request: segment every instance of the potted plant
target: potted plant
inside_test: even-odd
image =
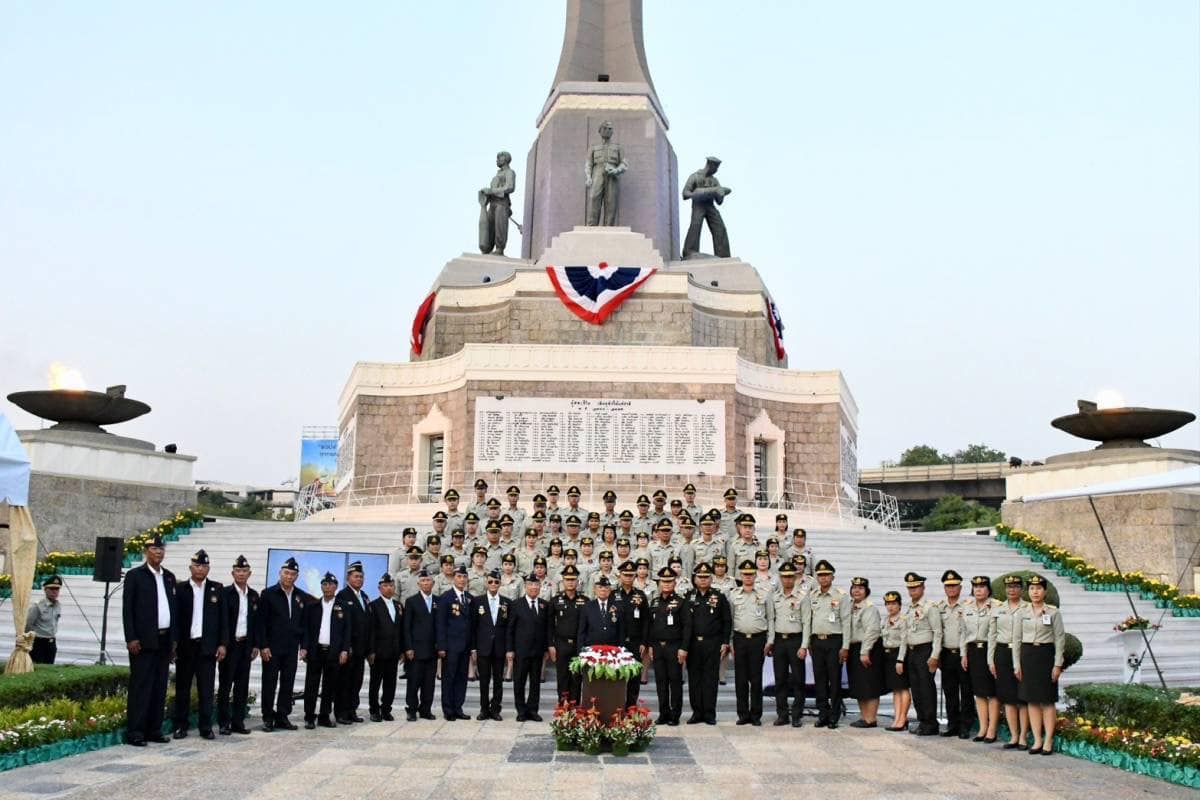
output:
[[[633,728],[635,736],[630,748],[631,752],[641,752],[645,751],[655,736],[656,728],[648,708],[645,704],[640,701],[637,705],[628,707],[625,713],[625,718]]]
[[[639,737],[639,727],[633,716],[627,714],[613,713],[607,732],[607,738],[611,745],[613,756],[627,756],[631,748]]]
[[[579,714],[575,737],[579,748],[587,755],[599,755],[606,738],[607,730],[593,702],[591,707]]]
[[[555,739],[557,751],[573,751],[578,746],[577,733],[579,722],[579,711],[577,706],[570,700],[568,695],[564,695],[563,699],[557,704],[550,724],[551,732]]]
[[[614,713],[619,715],[623,712],[628,681],[639,675],[642,669],[642,663],[623,647],[607,645],[595,645],[583,649],[571,662],[569,667],[572,672],[581,675],[583,679],[581,705],[585,707],[595,705],[602,720],[610,719]]]

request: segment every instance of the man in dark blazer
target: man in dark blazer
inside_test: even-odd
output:
[[[222,584],[207,579],[210,568],[209,555],[201,548],[190,558],[190,579],[176,586],[176,602],[179,615],[179,638],[176,667],[176,690],[174,708],[174,738],[181,739],[188,735],[191,685],[195,678],[199,703],[198,728],[203,739],[213,739],[212,721],[216,663],[226,657],[227,625],[222,598]]]
[[[364,578],[362,561],[355,561],[349,565],[346,576],[347,584],[337,595],[345,608],[349,619],[350,650],[348,660],[339,670],[337,700],[334,704],[338,723],[349,724],[366,721],[357,714],[365,669],[364,665],[370,649],[371,626],[367,611],[370,600],[362,589]]]
[[[510,611],[510,600],[499,594],[501,574],[498,570],[492,570],[486,578],[486,592],[473,598],[475,609],[471,615],[471,627],[472,657],[475,661],[479,681],[480,711],[476,719],[502,721],[501,711],[503,688],[503,677],[506,663],[508,622]]]
[[[292,711],[295,676],[299,660],[306,654],[301,650],[304,631],[303,619],[304,593],[294,585],[299,573],[299,565],[294,558],[288,558],[280,569],[278,582],[264,590],[260,599],[259,649],[262,660],[262,690],[260,701],[263,718],[263,731],[272,733],[275,729],[296,730],[297,726],[290,722],[287,715]]]
[[[649,601],[645,593],[632,584],[636,573],[636,566],[633,561],[627,560],[620,565],[620,585],[613,590],[609,600],[619,604],[622,616],[621,624],[623,637],[622,645],[635,658],[643,662],[646,652],[646,634],[648,618]],[[640,694],[641,676],[636,674],[628,680],[626,696],[626,707],[636,705]]]
[[[581,649],[593,645],[608,645],[619,646],[623,644],[623,624],[620,604],[611,599],[612,586],[608,577],[601,575],[594,585],[595,598],[587,603],[580,618],[577,638]]]
[[[305,729],[314,730],[318,722],[323,727],[338,727],[330,717],[338,687],[341,667],[349,661],[350,638],[350,612],[337,590],[338,580],[332,573],[326,572],[320,583],[322,596],[304,607],[304,646],[306,669],[304,699]],[[318,695],[320,700],[319,715],[317,708]]]
[[[390,574],[385,572],[381,577],[378,584],[380,596],[370,603],[368,613],[371,629],[370,641],[371,650],[366,657],[370,665],[369,702],[370,719],[375,722],[393,721],[392,710],[395,694],[399,662],[404,652],[404,607],[395,596],[395,583]]]
[[[463,710],[466,691],[471,632],[470,617],[473,603],[472,596],[466,591],[468,575],[466,568],[460,565],[454,569],[453,587],[442,594],[436,619],[436,638],[438,646],[438,655],[442,660],[442,684],[441,697],[444,720],[450,721],[471,719]]]
[[[252,567],[244,555],[239,555],[232,566],[233,582],[222,590],[227,632],[226,657],[218,663],[217,710],[221,736],[233,733],[250,734],[244,723],[249,690],[250,663],[258,656],[257,642],[259,593],[248,585]]]
[[[404,624],[405,659],[408,663],[406,698],[406,713],[408,721],[415,721],[419,714],[422,719],[435,720],[431,710],[437,667],[437,649],[435,616],[438,610],[439,601],[432,593],[433,578],[427,569],[423,568],[417,574],[418,591],[407,599],[403,616]]]
[[[513,688],[518,721],[543,721],[538,713],[542,667],[547,650],[547,637],[549,610],[547,603],[539,597],[541,586],[540,578],[533,572],[525,577],[525,595],[511,603],[507,630],[506,657],[513,665]]]
[[[147,741],[162,743],[170,741],[161,734],[170,663],[175,657],[178,627],[175,576],[161,565],[166,551],[160,535],[154,534],[144,547],[145,563],[125,573],[122,604],[124,636],[130,656],[130,682],[127,698],[127,744],[144,747]]]

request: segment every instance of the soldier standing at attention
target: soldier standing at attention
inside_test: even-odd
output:
[[[623,645],[633,657],[644,662],[646,654],[646,636],[649,619],[649,601],[645,593],[634,586],[633,580],[636,573],[636,567],[632,561],[626,560],[619,566],[620,584],[613,592],[611,596],[621,609],[623,638]],[[625,707],[636,705],[640,692],[641,676],[635,675],[628,680]]]
[[[690,612],[692,623],[691,638],[688,654],[689,703],[692,711],[687,723],[716,725],[716,708],[720,662],[730,649],[729,643],[732,630],[732,614],[728,599],[722,592],[712,587],[712,567],[707,563],[699,563],[693,571],[694,591],[690,598]]]
[[[732,543],[736,538],[736,521],[743,513],[736,505],[738,495],[735,488],[731,487],[723,493],[724,507],[720,512],[719,523],[719,533],[727,543]]]
[[[804,616],[807,606],[807,592],[796,583],[796,567],[785,561],[779,568],[780,589],[772,594],[773,605],[774,631],[773,666],[775,679],[777,716],[774,725],[781,726],[790,723],[794,727],[801,727],[805,698],[805,661],[800,655],[800,647],[803,638]],[[788,697],[790,693],[795,699],[789,712]]]
[[[244,723],[248,696],[250,667],[254,659],[258,657],[257,634],[259,627],[259,593],[247,585],[252,569],[244,555],[239,555],[232,566],[233,583],[223,589],[223,602],[229,636],[226,656],[218,665],[217,709],[221,735],[250,734]]]
[[[773,653],[774,625],[774,606],[767,590],[755,586],[755,567],[753,562],[747,559],[738,566],[743,585],[730,596],[732,616],[734,662],[738,725],[761,725],[762,707],[762,676],[765,657]]]
[[[405,600],[404,623],[405,660],[409,663],[407,671],[406,712],[408,721],[415,721],[419,714],[422,719],[435,720],[431,708],[435,682],[437,649],[435,616],[438,611],[438,602],[432,593],[433,580],[427,570],[422,569],[418,576],[418,592]]]
[[[883,645],[883,663],[885,688],[893,693],[893,725],[884,729],[890,732],[907,731],[907,716],[910,705],[909,680],[904,671],[903,659],[901,652],[906,632],[906,624],[901,612],[901,595],[895,591],[888,591],[883,596],[886,615],[881,624],[881,638]]]
[[[651,601],[649,629],[649,642],[652,654],[659,704],[659,713],[656,723],[678,726],[682,712],[682,672],[688,656],[687,648],[691,639],[691,616],[686,602],[675,593],[675,574],[669,567],[665,567],[656,575],[659,583],[658,596]]]
[[[682,488],[683,500],[683,505],[682,510],[695,520],[699,520],[705,512],[696,503],[696,489],[695,485],[689,482]]]
[[[25,630],[34,634],[31,656],[32,662],[36,664],[54,664],[57,650],[56,645],[57,628],[61,614],[61,606],[58,600],[62,585],[62,578],[55,573],[42,583],[44,597],[31,607],[27,613]]]
[[[939,729],[936,714],[936,691],[934,676],[938,666],[942,642],[942,631],[940,614],[931,602],[924,597],[925,577],[911,571],[904,576],[910,599],[910,603],[904,614],[906,631],[901,654],[909,679],[913,705],[918,719],[918,727],[914,732],[920,736],[938,735]]]
[[[818,719],[814,727],[836,728],[841,712],[841,666],[848,658],[848,643],[846,635],[849,631],[852,608],[850,599],[843,590],[831,587],[835,569],[829,561],[823,559],[817,562],[814,570],[818,584],[817,591],[809,593],[805,619],[805,630],[801,650],[803,656],[812,648],[814,681]]]
[[[963,664],[970,678],[971,687],[975,702],[976,714],[980,724],[979,734],[972,741],[990,744],[996,742],[1000,708],[995,679],[989,669],[987,654],[989,634],[1000,602],[992,597],[991,578],[985,575],[975,575],[971,579],[973,597],[964,610],[965,639],[963,643],[966,653],[963,658]]]
[[[860,719],[852,723],[850,727],[863,728],[873,728],[877,726],[877,712],[883,688],[883,652],[881,640],[881,622],[878,610],[869,599],[870,593],[869,579],[855,576],[851,581],[852,614],[850,624],[848,661],[850,696],[857,700],[860,708]]]
[[[1061,613],[1057,607],[1045,602],[1047,582],[1043,576],[1035,574],[1028,579],[1030,603],[1014,615],[1011,643],[1015,673],[1019,684],[1019,697],[1028,704],[1029,722],[1033,740],[1027,754],[1053,755],[1053,740],[1056,724],[1056,703],[1058,699],[1058,682],[1062,674],[1065,648],[1065,630]]]
[[[320,583],[322,597],[304,608],[306,668],[304,699],[305,728],[312,731],[318,724],[328,728],[338,727],[329,717],[337,695],[340,669],[349,662],[351,643],[350,623],[345,604],[337,595],[337,577],[327,571]]]
[[[569,670],[570,661],[578,652],[579,648],[577,639],[580,617],[588,599],[577,592],[579,570],[572,564],[567,564],[561,571],[562,591],[555,595],[550,604],[547,639],[550,644],[549,649],[550,660],[555,663],[557,692],[560,699],[568,697],[578,704],[581,697],[581,676]]]
[[[447,507],[445,511],[446,515],[447,529],[452,532],[465,527],[465,514],[458,509],[460,495],[456,489],[450,488],[445,493],[444,498]]]
[[[176,588],[180,635],[176,665],[176,692],[174,710],[174,739],[182,739],[188,735],[191,685],[195,679],[199,703],[198,726],[202,739],[213,739],[212,721],[216,664],[225,658],[228,634],[222,598],[222,584],[207,579],[210,567],[209,556],[202,548],[192,556],[189,565],[190,579]]]
[[[962,578],[956,571],[949,569],[942,574],[942,581],[946,598],[934,604],[940,615],[943,632],[942,647],[940,653],[941,687],[944,698],[947,718],[947,728],[941,735],[947,737],[956,735],[961,739],[968,739],[975,721],[973,698],[969,675],[962,663],[967,654],[965,645],[966,637],[964,614],[965,604],[960,601]]]
[[[473,486],[475,494],[474,500],[467,505],[466,511],[475,513],[478,518],[482,519],[487,512],[487,500],[486,493],[488,488],[488,484],[484,479],[480,478],[475,481]]]
[[[740,566],[743,561],[749,560],[753,565],[757,567],[757,554],[760,548],[755,528],[756,521],[752,514],[746,513],[739,513],[734,521],[736,528],[735,535],[727,541],[727,548],[726,555],[729,562]],[[722,516],[722,524],[727,517]]]

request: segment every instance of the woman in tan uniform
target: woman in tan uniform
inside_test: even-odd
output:
[[[894,723],[885,729],[894,732],[906,730],[910,704],[909,680],[903,670],[903,659],[899,656],[904,640],[906,628],[902,614],[901,597],[898,592],[890,591],[884,594],[886,616],[882,622],[880,634],[882,646],[883,674],[886,689],[893,693]]]
[[[1013,660],[1017,679],[1020,683],[1019,695],[1028,705],[1029,724],[1033,735],[1033,742],[1028,754],[1052,755],[1056,716],[1055,704],[1058,698],[1058,682],[1061,675],[1065,649],[1065,630],[1060,612],[1055,606],[1045,603],[1046,581],[1041,575],[1033,575],[1028,581],[1030,602],[1014,615],[1012,637]]]
[[[1011,645],[1014,615],[1027,605],[1021,598],[1024,581],[1019,575],[1009,575],[1004,579],[1006,599],[993,613],[993,622],[990,626],[987,652],[989,669],[996,681],[997,697],[1004,707],[1005,717],[1010,733],[1010,741],[1004,745],[1004,749],[1026,749],[1026,738],[1029,728],[1028,710],[1018,691],[1019,686],[1015,673]]]
[[[851,615],[847,664],[849,684],[849,695],[859,702],[860,719],[850,724],[852,728],[873,728],[877,726],[877,713],[883,686],[883,649],[880,636],[881,622],[878,609],[868,598],[870,594],[869,580],[864,577],[854,577],[851,581],[850,593],[853,600]]]
[[[979,575],[971,578],[973,601],[966,604],[963,610],[964,629],[962,667],[969,676],[979,722],[979,732],[973,741],[991,744],[996,741],[1000,704],[996,691],[996,682],[988,663],[988,643],[991,629],[995,622],[995,611],[1002,603],[992,598],[991,581],[988,576]]]

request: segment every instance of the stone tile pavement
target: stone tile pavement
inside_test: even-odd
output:
[[[321,798],[503,800],[632,798],[655,800],[702,797],[706,800],[757,800],[804,791],[818,792],[822,800],[969,798],[1196,798],[1195,791],[1057,754],[1047,758],[966,742],[842,727],[832,732],[810,728],[738,727],[733,724],[663,728],[648,753],[624,758],[555,753],[547,723],[439,721],[366,723],[347,728],[223,737],[209,743],[193,735],[184,741],[138,749],[123,746],[0,773],[0,800],[65,797],[74,800],[116,800],[139,797],[202,798]]]

